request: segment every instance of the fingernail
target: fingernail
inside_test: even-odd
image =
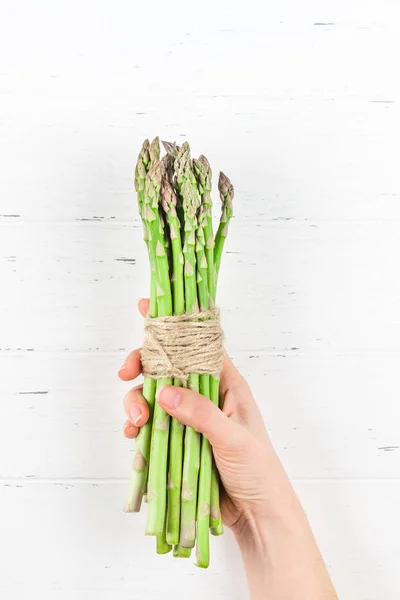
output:
[[[164,407],[173,410],[177,408],[180,402],[181,398],[181,393],[179,388],[173,387],[162,387],[157,391],[156,396],[157,401]],[[162,391],[162,399],[160,395]]]
[[[140,420],[142,416],[142,413],[140,409],[137,405],[133,405],[130,410],[130,419],[134,425],[137,425]]]

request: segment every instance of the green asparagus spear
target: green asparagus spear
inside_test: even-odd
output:
[[[206,214],[206,221],[204,224],[204,231],[205,251],[208,268],[208,280],[209,302],[209,308],[214,308],[216,295],[216,283],[214,269],[214,243],[212,217],[212,202],[211,198],[212,180],[212,173],[210,165],[206,157],[202,155],[197,159],[193,159],[193,166],[196,176],[201,197],[202,204]]]
[[[166,537],[166,523],[164,523],[164,527],[162,533],[156,537],[156,550],[157,554],[165,554],[169,553],[172,549],[172,546],[167,542]]]
[[[146,535],[161,535],[164,529],[166,513],[167,461],[168,455],[169,415],[155,402],[151,440],[150,459],[147,493],[148,497],[148,512],[146,528]],[[142,211],[143,217],[147,223],[149,234],[149,242],[154,249],[156,268],[156,291],[159,316],[167,316],[172,314],[172,295],[171,290],[168,258],[165,247],[163,233],[163,227],[159,210],[161,181],[163,174],[163,164],[157,160],[150,169],[146,179],[144,205]],[[157,379],[157,390],[163,386],[172,384],[172,379]]]
[[[202,155],[197,159],[193,160],[194,167],[202,200],[206,213],[206,222],[204,225],[204,237],[208,271],[209,303],[210,308],[214,308],[216,301],[216,275],[214,265],[214,242],[212,218],[212,202],[211,198],[212,178],[211,168],[206,157]],[[220,535],[223,531],[220,509],[219,494],[219,479],[217,469],[213,460],[213,465],[211,483],[211,497],[210,501],[211,505],[210,522],[211,532],[215,535]],[[210,399],[214,404],[219,405],[219,378],[210,377]]]
[[[221,215],[219,227],[215,239],[215,252],[214,256],[215,262],[215,276],[217,282],[219,271],[223,248],[228,232],[228,226],[233,214],[232,202],[234,195],[234,189],[232,184],[228,177],[224,173],[220,172],[218,184],[218,187],[222,205]]]
[[[133,465],[124,512],[138,512],[141,506],[142,498],[146,490],[147,482],[153,412],[155,399],[156,381],[146,377],[143,386],[143,394],[149,405],[150,413],[148,422],[142,427],[136,440]],[[144,235],[149,254],[151,283],[150,288],[150,306],[149,313],[151,317],[157,317],[156,277],[153,245],[149,242],[149,232],[147,223],[143,218],[142,212],[145,198],[145,182],[150,165],[156,160],[160,153],[158,137],[150,145],[147,138],[144,142],[136,164],[135,173],[135,187],[137,194],[139,213],[142,218]]]
[[[200,468],[199,477],[197,507],[196,559],[198,567],[207,568],[210,560],[209,541],[210,504],[211,494],[212,453],[210,444],[206,438],[202,437],[201,442]],[[207,310],[209,302],[208,281],[208,268],[205,250],[205,242],[204,229],[207,224],[207,205],[201,204],[198,214],[198,226],[196,240],[197,272],[197,276],[198,296],[201,310]],[[210,396],[210,376],[202,374],[200,377],[200,393],[209,399]]]
[[[183,558],[190,558],[192,550],[191,548],[185,548],[179,545],[175,545],[173,551],[173,555],[174,557]]]
[[[218,187],[222,204],[220,223],[215,240],[215,249],[214,253],[215,265],[215,282],[217,283],[221,260],[223,248],[228,232],[228,228],[229,222],[233,214],[232,203],[234,195],[234,188],[228,177],[221,172],[219,176]],[[211,496],[211,516],[210,521],[211,533],[214,535],[222,535],[223,529],[220,513],[219,490],[219,478],[217,472],[213,470]],[[212,396],[216,397],[216,383],[212,382],[211,386],[212,392]]]
[[[184,214],[184,250],[185,313],[193,313],[198,311],[197,287],[196,282],[196,264],[195,249],[197,222],[196,213],[200,203],[197,191],[197,185],[191,166],[190,149],[186,141],[179,151],[175,160],[176,182],[181,197]],[[194,548],[196,533],[196,517],[197,491],[200,455],[200,434],[190,427],[185,427],[184,454],[181,497],[181,511],[180,546],[187,548]],[[199,392],[199,376],[191,373],[188,384],[191,389]]]
[[[180,527],[181,491],[182,475],[184,426],[177,419],[172,419],[170,427],[168,470],[168,488],[167,493],[168,501],[166,527],[166,541],[173,546],[179,544]],[[174,314],[180,315],[184,313],[185,309],[184,284],[183,268],[184,264],[180,231],[180,224],[176,211],[177,197],[170,183],[171,175],[170,165],[166,164],[166,174],[163,178],[161,188],[162,206],[168,222],[172,249],[172,281]],[[183,382],[178,379],[174,379],[174,385],[181,386]]]

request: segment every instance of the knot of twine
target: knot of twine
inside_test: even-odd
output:
[[[219,320],[219,310],[215,309],[196,313],[153,318],[147,317],[145,323],[145,339],[141,352],[141,359],[144,375],[153,379],[170,378],[180,379],[186,386],[189,374],[208,374],[217,378],[221,375],[223,359],[223,334]]]

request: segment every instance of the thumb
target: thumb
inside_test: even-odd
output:
[[[233,449],[238,450],[246,441],[246,430],[238,424],[229,419],[212,401],[198,393],[186,388],[182,388],[173,386],[166,386],[159,389],[156,396],[158,404],[168,413],[182,423],[191,427],[206,437],[214,448],[222,448],[226,450]]]

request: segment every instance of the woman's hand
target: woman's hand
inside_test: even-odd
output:
[[[221,510],[224,523],[233,530],[242,551],[253,599],[266,598],[288,600],[304,598],[308,600],[330,600],[336,598],[304,513],[287,476],[272,446],[259,411],[248,385],[226,354],[220,384],[220,398],[221,410],[206,398],[188,389],[173,387],[164,387],[159,391],[156,399],[163,409],[181,422],[194,428],[210,441],[223,486],[221,497]],[[148,420],[149,410],[139,385],[125,396],[124,405],[128,418],[125,424],[124,432],[127,437],[134,438],[143,424]],[[125,381],[136,379],[141,374],[140,351],[136,350],[130,354],[119,372],[119,377]],[[142,299],[139,303],[139,311],[144,317],[148,311],[148,300]],[[301,587],[301,578],[306,579]]]
[[[157,400],[164,410],[184,424],[189,425],[209,439],[225,491],[221,498],[221,510],[224,523],[238,533],[250,518],[268,518],[277,509],[291,488],[285,473],[279,462],[270,442],[260,413],[247,383],[226,355],[220,385],[222,411],[207,399],[199,394],[188,389],[173,387],[162,388],[158,394]],[[142,387],[138,386],[125,395],[124,404],[128,419],[125,425],[124,432],[127,437],[135,438],[140,428],[148,419],[149,413],[147,404],[142,394]],[[118,376],[125,381],[135,379],[141,372],[139,350],[135,350],[128,357]],[[144,317],[148,309],[148,301],[143,299],[139,303],[139,310]]]

